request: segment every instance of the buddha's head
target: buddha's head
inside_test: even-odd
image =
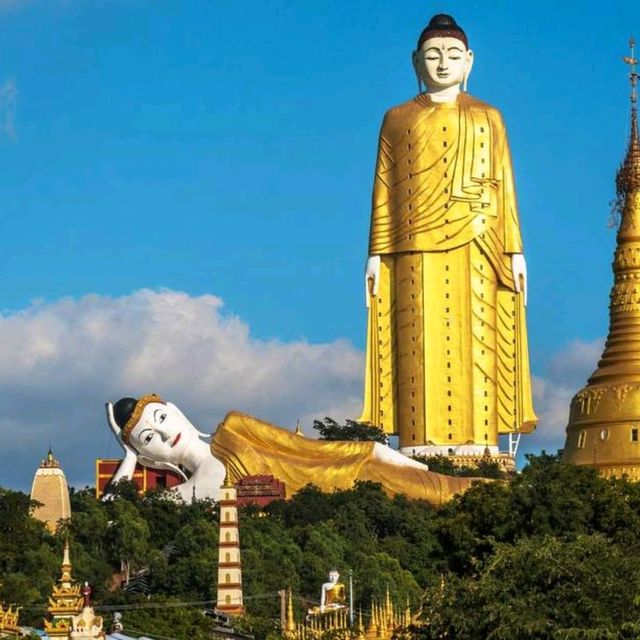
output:
[[[122,398],[114,404],[107,403],[107,414],[113,428],[120,432],[123,441],[137,452],[139,456],[153,463],[168,463],[172,465],[183,464],[185,454],[194,442],[199,441],[200,433],[174,404],[167,402],[152,394],[137,399],[128,397]]]
[[[338,571],[334,569],[329,572],[329,582],[335,584],[338,582],[340,575]]]
[[[473,64],[473,53],[468,47],[467,35],[451,16],[444,14],[437,14],[430,21],[419,37],[416,49],[413,53],[413,65],[419,79],[425,84],[429,91],[437,91],[461,84],[465,85]]]

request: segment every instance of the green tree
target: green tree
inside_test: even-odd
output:
[[[388,444],[388,438],[382,429],[376,426],[347,419],[343,426],[331,418],[325,416],[324,420],[314,420],[313,427],[320,435],[319,440],[340,441],[373,441]]]
[[[140,514],[134,504],[122,498],[117,498],[112,502],[108,503],[111,518],[108,523],[105,542],[113,565],[117,566],[117,564],[123,561],[137,568],[143,566],[149,548],[150,530],[149,524]]]
[[[567,543],[550,536],[520,539],[514,545],[496,544],[494,551],[477,565],[477,575],[463,577],[451,575],[441,584],[426,591],[423,618],[426,624],[419,634],[425,639],[449,637],[464,640],[483,640],[490,638],[497,640],[585,637],[607,637],[606,633],[617,633],[637,621],[640,613],[634,601],[640,588],[640,559],[628,557],[620,548],[613,545],[602,535],[596,534],[590,536],[582,535]],[[595,632],[602,635],[580,635]]]

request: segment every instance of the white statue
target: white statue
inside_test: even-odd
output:
[[[345,585],[339,582],[340,573],[336,570],[329,571],[328,582],[324,583],[321,588],[320,611],[322,613],[328,609],[333,609],[344,608],[346,605]]]
[[[452,477],[430,472],[427,466],[400,453],[381,443],[368,441],[354,442],[321,441],[304,437],[239,412],[230,412],[220,424],[212,438],[198,431],[176,406],[152,394],[136,399],[128,397],[106,405],[108,424],[126,454],[111,482],[132,478],[137,463],[154,468],[172,470],[183,478],[184,482],[171,489],[187,502],[207,498],[218,499],[228,468],[234,480],[250,475],[272,475],[285,482],[288,498],[311,482],[326,492],[348,489],[358,480],[379,482],[389,495],[401,494],[439,504],[464,491],[477,479]],[[325,474],[319,473],[319,469],[327,470]]]

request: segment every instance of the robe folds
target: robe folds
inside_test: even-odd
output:
[[[377,459],[374,453],[375,442],[322,441],[304,437],[240,412],[230,412],[219,426],[213,436],[211,446],[212,454],[226,465],[235,479],[250,475],[272,475],[285,483],[287,499],[308,484],[313,484],[326,492],[351,489],[356,481],[368,481],[380,483],[388,495],[403,494],[410,498],[425,500],[435,505],[442,504],[457,494],[462,493],[474,483],[483,479],[448,476],[428,471],[426,464],[423,469],[399,465]]]
[[[523,296],[515,291],[510,257],[522,249],[510,154],[503,119],[496,109],[462,92],[454,103],[440,104],[423,94],[387,112],[381,128],[373,191],[369,254],[382,257],[378,294],[369,298],[364,412],[359,420],[381,426],[388,433],[399,434],[402,449],[427,445],[498,445],[498,434],[530,431],[535,428]]]

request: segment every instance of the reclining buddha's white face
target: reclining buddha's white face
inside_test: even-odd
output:
[[[151,402],[146,405],[138,422],[131,431],[128,440],[130,445],[141,455],[158,462],[167,462],[177,465],[182,463],[185,454],[193,442],[198,440],[199,432],[176,406],[171,403]]]

